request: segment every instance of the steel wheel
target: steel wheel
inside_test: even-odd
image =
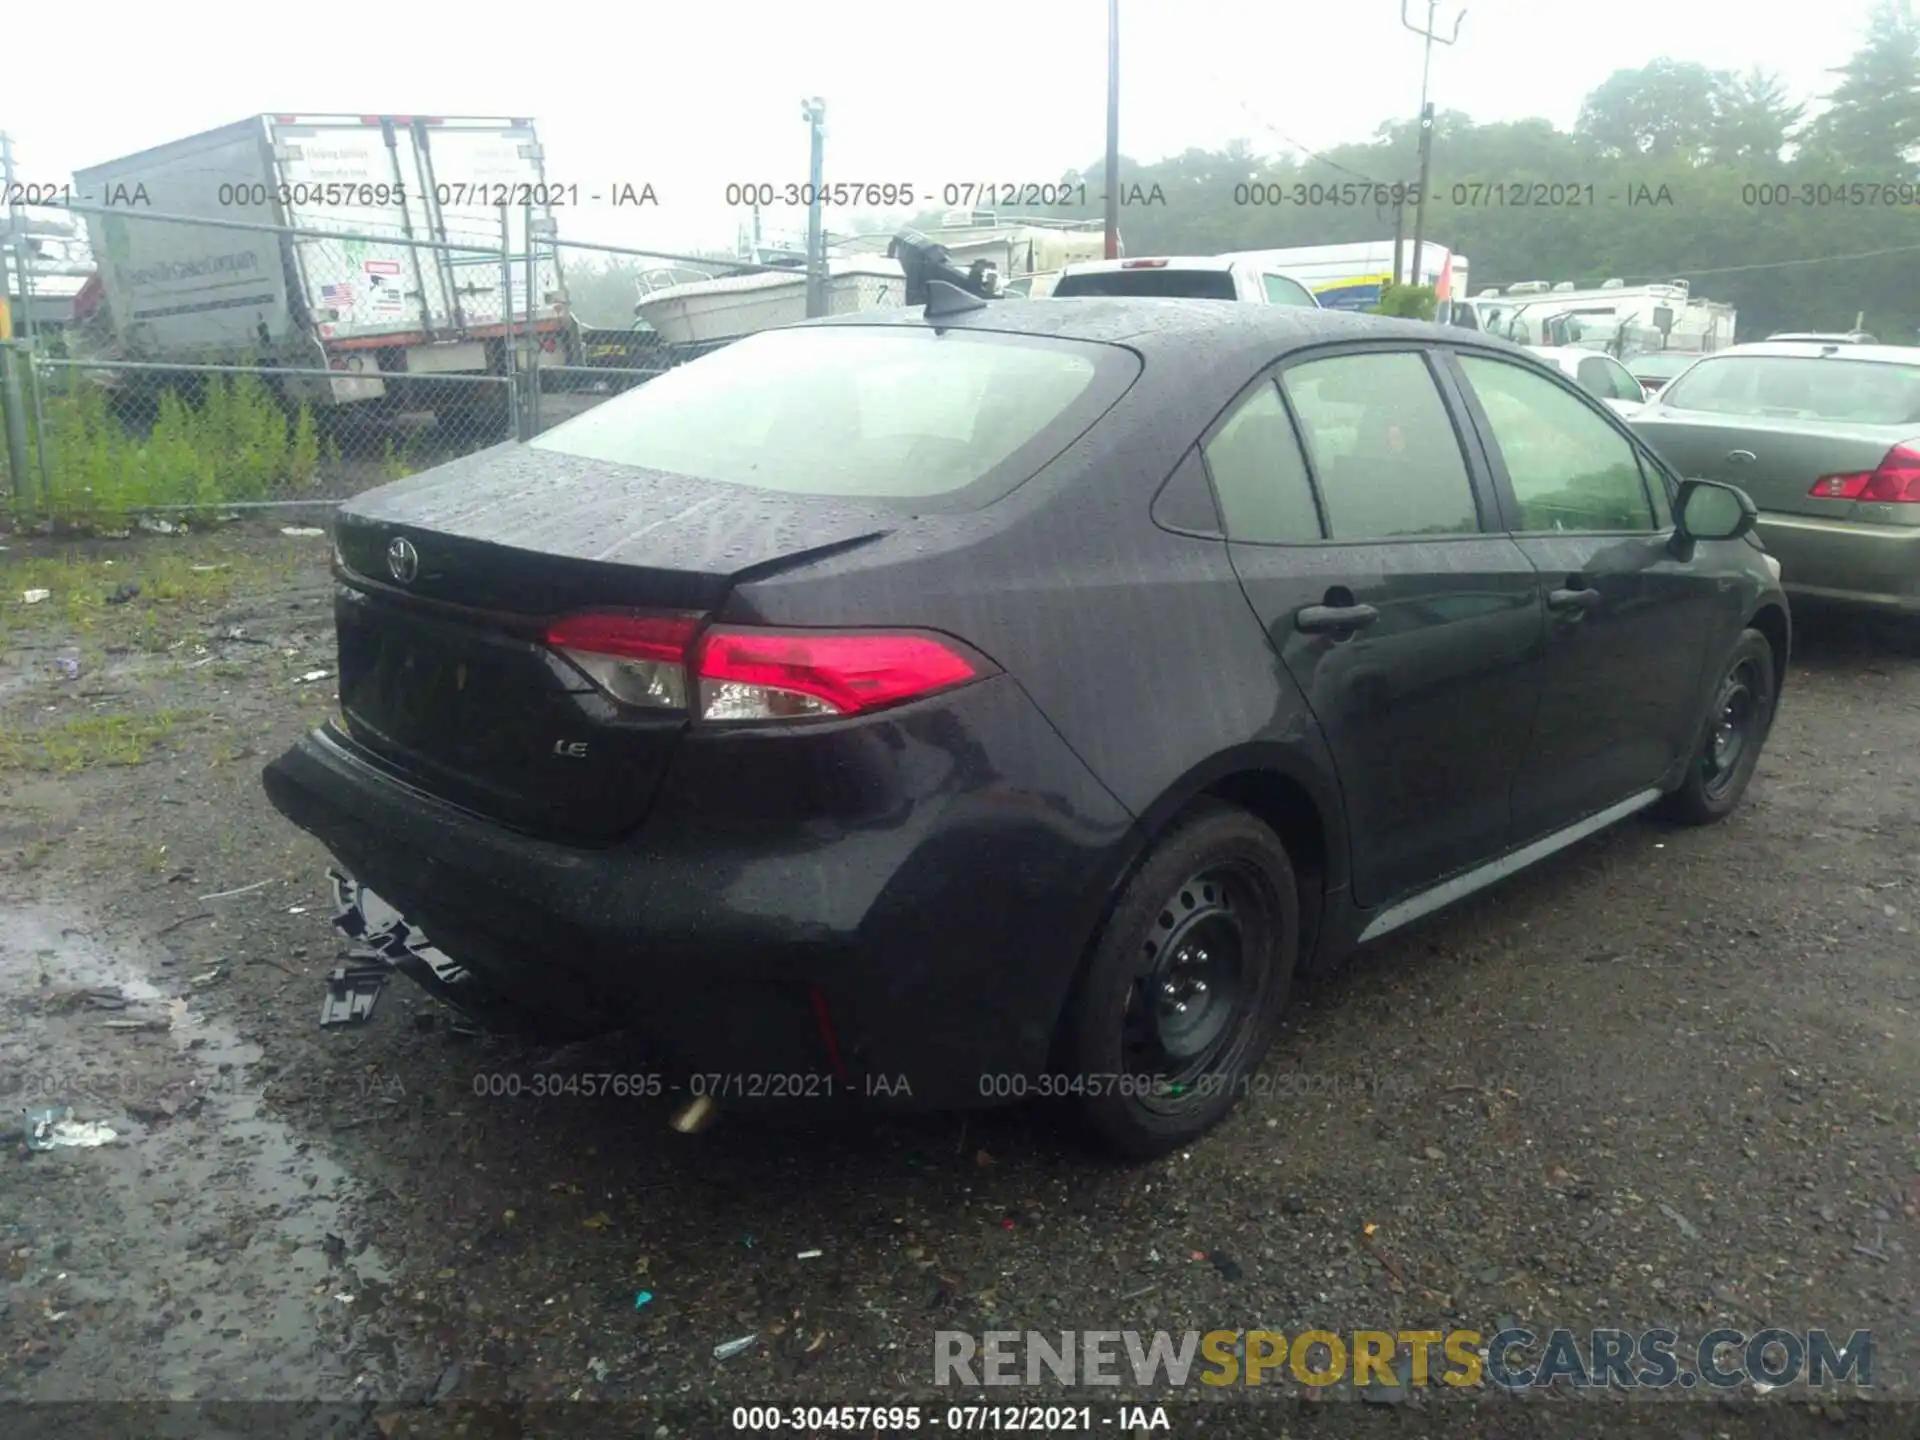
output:
[[[1753,660],[1743,660],[1726,676],[1716,697],[1708,735],[1700,760],[1703,793],[1711,800],[1722,800],[1733,786],[1744,758],[1756,741],[1763,709],[1761,677]]]
[[[1200,1078],[1216,1070],[1246,1029],[1250,991],[1243,917],[1249,909],[1258,910],[1253,877],[1232,866],[1218,866],[1195,874],[1177,888],[1160,911],[1140,949],[1140,966],[1122,1022],[1122,1054],[1127,1076],[1153,1083],[1148,1104],[1177,1106]]]
[[[1676,789],[1666,796],[1660,809],[1670,819],[1689,826],[1717,823],[1731,813],[1739,804],[1754,773],[1773,720],[1778,688],[1774,653],[1766,637],[1751,628],[1739,636],[1725,662],[1722,678],[1706,711],[1695,750]]]

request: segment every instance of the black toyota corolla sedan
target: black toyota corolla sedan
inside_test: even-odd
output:
[[[1786,675],[1790,613],[1740,490],[1676,476],[1608,410],[1518,348],[1468,332],[1351,314],[1174,300],[1087,299],[861,315],[762,333],[669,373],[527,443],[494,448],[352,499],[335,522],[341,715],[266,768],[271,800],[495,998],[543,1025],[629,1029],[646,1061],[718,1098],[796,1097],[947,1108],[1062,1095],[1113,1149],[1144,1157],[1193,1139],[1231,1110],[1268,1048],[1294,979],[1643,809],[1699,825],[1727,815],[1751,778]]]

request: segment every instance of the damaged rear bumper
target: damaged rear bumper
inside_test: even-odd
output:
[[[432,958],[401,942],[402,967],[470,1014],[476,996],[568,1026],[633,1031],[642,1061],[669,1073],[715,1076],[746,1100],[771,1077],[816,1077],[883,1106],[945,1109],[997,1102],[1010,1088],[998,1078],[1044,1068],[1061,1005],[1131,818],[1085,772],[1019,693],[982,688],[966,702],[987,713],[968,732],[1019,725],[1009,748],[1039,772],[1026,786],[988,768],[975,789],[955,789],[954,770],[924,766],[896,788],[860,791],[867,813],[834,821],[773,816],[753,766],[796,768],[778,739],[755,754],[723,745],[684,748],[648,823],[630,839],[597,849],[516,832],[419,791],[331,727],[314,732],[266,767],[262,780],[273,804],[397,911],[410,936],[426,931]],[[868,751],[896,755],[904,746],[865,738]],[[756,802],[715,805],[716,793]]]

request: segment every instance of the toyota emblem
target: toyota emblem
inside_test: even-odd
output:
[[[387,551],[387,565],[392,578],[400,584],[411,584],[417,577],[419,570],[419,556],[414,546],[405,537],[396,537],[389,545]]]

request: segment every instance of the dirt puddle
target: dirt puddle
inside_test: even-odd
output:
[[[169,962],[138,941],[107,940],[60,911],[0,910],[0,1131],[15,1131],[0,1158],[0,1399],[23,1401],[360,1401],[393,1394],[405,1365],[373,1319],[391,1279],[386,1263],[356,1233],[357,1184],[339,1165],[267,1112],[252,1074],[261,1050],[194,1007],[193,977],[163,973]],[[69,1138],[84,1142],[111,1128],[113,1140],[30,1152],[22,1142],[36,1111],[70,1108]]]

